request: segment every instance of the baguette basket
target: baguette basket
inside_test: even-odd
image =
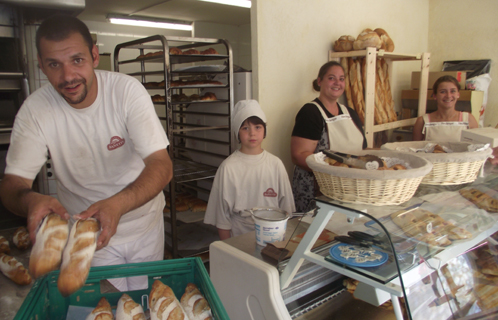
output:
[[[414,194],[425,175],[430,172],[432,168],[432,164],[428,161],[414,154],[403,153],[392,151],[371,150],[365,151],[359,152],[359,156],[369,154],[376,155],[382,158],[392,158],[399,159],[403,162],[409,164],[409,168],[405,170],[372,170],[338,167],[329,165],[318,160],[322,153],[309,155],[306,160],[308,165],[312,170],[322,193],[329,198],[340,201],[350,203],[374,205],[378,206],[385,205],[397,205],[408,201]]]
[[[477,178],[480,169],[484,163],[492,154],[491,147],[481,151],[468,151],[468,147],[472,144],[467,142],[442,142],[420,141],[409,141],[405,142],[388,143],[381,146],[381,150],[388,150],[415,154],[415,151],[408,151],[410,148],[418,150],[423,149],[430,143],[438,144],[444,148],[448,148],[454,152],[448,153],[434,153],[416,152],[417,155],[429,161],[433,164],[433,168],[430,173],[425,176],[420,184],[437,185],[456,185],[473,182]]]

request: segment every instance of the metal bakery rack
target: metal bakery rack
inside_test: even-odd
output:
[[[173,163],[174,175],[165,193],[169,201],[169,212],[165,214],[166,244],[174,258],[198,255],[208,251],[209,244],[217,238],[216,229],[202,223],[204,212],[180,212],[176,209],[175,200],[179,193],[188,193],[207,202],[213,178],[220,163],[232,153],[233,143],[230,133],[233,104],[233,71],[232,50],[228,41],[221,39],[181,37],[165,37],[160,34],[116,45],[114,53],[114,71],[126,73],[139,79],[150,93],[158,115],[166,131],[170,142],[169,153]],[[207,96],[210,91],[216,91],[216,100],[201,100],[202,96]],[[198,50],[191,54],[182,54],[190,50]],[[215,50],[208,53],[201,52],[211,48]],[[188,235],[204,235],[197,239]],[[169,52],[172,47],[179,50]]]

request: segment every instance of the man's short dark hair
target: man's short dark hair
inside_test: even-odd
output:
[[[39,55],[41,56],[40,46],[40,42],[42,38],[52,41],[61,41],[70,37],[73,33],[77,33],[81,34],[91,53],[93,46],[93,40],[87,26],[82,21],[75,17],[67,15],[58,14],[44,20],[39,27],[36,34],[36,47]]]

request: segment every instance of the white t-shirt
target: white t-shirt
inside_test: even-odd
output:
[[[221,229],[230,230],[234,237],[254,230],[254,222],[251,216],[243,211],[256,207],[276,207],[291,213],[295,211],[293,195],[288,175],[282,162],[279,158],[266,151],[258,155],[248,155],[237,150],[222,163],[218,169],[212,187],[203,223],[214,225]]]
[[[134,78],[118,73],[95,70],[98,86],[97,100],[90,106],[83,109],[76,109],[70,106],[50,84],[45,85],[27,98],[17,114],[12,133],[5,173],[16,175],[33,180],[50,155],[57,180],[58,198],[69,214],[74,215],[86,210],[91,204],[114,195],[136,179],[145,167],[143,159],[151,154],[168,146],[169,142],[156,114],[150,96],[141,84]],[[151,225],[161,221],[164,204],[164,196],[161,192],[152,200],[142,206],[122,216],[116,233],[111,239],[110,245],[122,244],[134,240],[150,229]]]

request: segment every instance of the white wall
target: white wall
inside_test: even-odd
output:
[[[484,126],[496,126],[498,122],[498,73],[495,69],[498,58],[498,43],[495,38],[498,33],[498,1],[494,0],[469,1],[463,0],[430,0],[429,5],[429,49],[431,53],[431,71],[441,71],[443,61],[452,60],[492,59],[492,63],[490,75],[492,79],[489,89],[487,107],[484,117]]]
[[[253,94],[260,103],[268,119],[268,135],[263,144],[264,148],[281,159],[290,174],[293,167],[290,157],[290,139],[295,116],[300,108],[307,102],[315,98],[318,94],[312,91],[311,83],[317,75],[319,69],[327,60],[331,44],[342,35],[349,34],[356,37],[364,28],[383,28],[390,34],[396,46],[395,52],[412,54],[428,51],[429,0],[384,0],[370,1],[358,0],[340,1],[320,0],[296,1],[282,0],[252,0],[251,19],[253,70]],[[412,70],[420,69],[420,62],[396,62],[393,67],[394,71],[392,82],[396,100],[401,90],[409,88],[410,75]]]

